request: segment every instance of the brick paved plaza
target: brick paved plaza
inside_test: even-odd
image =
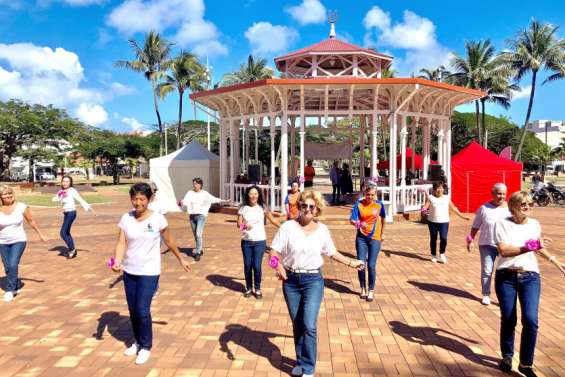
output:
[[[49,238],[48,244],[41,244],[33,232],[29,232],[30,242],[22,260],[20,274],[25,284],[24,291],[11,303],[0,302],[0,376],[287,376],[292,368],[294,355],[291,326],[279,282],[265,263],[263,300],[242,298],[243,276],[239,234],[232,216],[211,213],[205,233],[205,254],[190,273],[183,273],[171,253],[163,255],[163,272],[157,297],[153,300],[154,346],[150,361],[145,366],[134,366],[134,359],[123,356],[124,342],[130,339],[130,326],[122,282],[104,264],[112,253],[120,215],[129,209],[127,194],[101,189],[114,200],[113,204],[95,205],[96,218],[81,211],[73,229],[80,257],[69,261],[60,255],[64,243],[57,237],[62,216],[59,209],[33,209],[36,219]],[[378,274],[375,303],[359,300],[356,271],[328,260],[324,268],[326,288],[319,320],[319,352],[317,376],[497,376],[499,315],[495,294],[489,307],[481,306],[478,251],[470,255],[464,248],[464,238],[470,224],[456,219],[450,229],[447,265],[429,263],[427,228],[423,225],[405,222],[386,226],[384,245],[378,260]],[[564,277],[546,261],[540,261],[543,285],[540,309],[540,325],[535,364],[542,376],[565,376],[565,299],[563,295]],[[565,210],[557,208],[536,209],[534,214],[541,222],[545,232],[554,239],[553,252],[565,259]],[[354,230],[344,222],[349,212],[332,208],[325,216],[339,250],[354,255]],[[194,245],[184,214],[167,215],[174,233],[184,252]],[[268,236],[272,238],[274,227],[267,226]]]

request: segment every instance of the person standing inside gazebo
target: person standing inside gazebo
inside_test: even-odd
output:
[[[291,220],[297,218],[299,212],[298,203],[298,199],[300,195],[300,185],[298,181],[295,180],[291,182],[291,187],[290,191],[285,199],[285,209],[287,217],[287,220]]]
[[[316,175],[314,167],[312,165],[312,160],[308,160],[307,162],[307,166],[304,167],[304,186],[307,187],[312,187],[313,185],[314,176]]]
[[[340,173],[341,173],[338,165],[338,161],[334,161],[334,162],[331,169],[329,174],[332,185],[332,204],[337,204],[340,200],[341,193],[340,178]]]

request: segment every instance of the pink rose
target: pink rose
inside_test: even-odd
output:
[[[269,266],[274,269],[278,268],[279,264],[279,260],[278,256],[272,256],[269,261]]]
[[[525,246],[526,249],[530,251],[536,251],[542,248],[539,240],[531,239],[527,241],[526,241],[524,246]]]

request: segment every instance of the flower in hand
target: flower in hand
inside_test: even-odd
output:
[[[428,208],[424,207],[421,208],[421,213],[425,215],[428,215],[429,211]]]
[[[66,191],[61,189],[57,192],[57,196],[61,199],[66,197],[67,196],[67,192]]]
[[[278,256],[274,255],[275,256],[271,256],[271,258],[269,260],[269,266],[274,269],[277,269],[279,265],[279,260]]]
[[[527,241],[526,240],[524,247],[529,251],[536,251],[542,248],[541,246],[541,242],[539,240],[531,239]]]
[[[183,201],[184,200],[179,200],[177,203],[177,204],[179,207],[183,207],[184,206]]]

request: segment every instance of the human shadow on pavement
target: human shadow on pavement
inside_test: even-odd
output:
[[[208,281],[210,281],[213,285],[217,286],[221,286],[230,290],[243,293],[245,290],[245,285],[239,282],[238,280],[244,280],[242,279],[238,279],[233,277],[216,274],[211,274],[206,277]]]
[[[118,276],[117,276],[113,282],[109,284],[109,288],[111,289],[115,287],[118,284],[123,281],[123,275],[121,274]]]
[[[407,282],[424,291],[433,292],[450,295],[475,301],[480,301],[480,299],[466,291],[459,289],[437,284],[420,282],[416,281],[409,280]]]
[[[56,246],[47,250],[52,251],[56,251],[58,252],[58,256],[62,257],[66,257],[68,252],[68,248],[64,246]]]
[[[345,294],[350,294],[357,295],[358,293],[354,291],[349,287],[345,285],[340,284],[337,282],[344,283],[350,283],[344,280],[334,279],[326,279],[328,278],[324,279],[324,283],[325,287],[334,291],[338,293]]]
[[[133,343],[133,333],[131,327],[129,316],[122,316],[119,312],[113,311],[109,311],[102,313],[98,319],[98,323],[96,331],[92,336],[98,340],[104,340],[104,332],[107,328],[109,335],[119,341],[129,344]],[[152,321],[153,324],[160,325],[166,325],[169,323],[165,321]]]
[[[248,327],[238,324],[230,324],[225,327],[225,331],[219,336],[220,350],[225,353],[229,360],[235,360],[235,357],[229,347],[229,343],[232,342],[240,347],[242,347],[259,356],[266,358],[270,362],[272,366],[289,375],[295,363],[294,360],[282,355],[280,350],[277,345],[269,339],[279,337],[291,337],[286,335],[254,330]]]
[[[389,258],[392,256],[397,256],[415,259],[426,261],[429,261],[430,258],[427,258],[422,256],[418,254],[402,251],[391,250],[387,249],[382,249],[381,252],[383,253]]]
[[[443,329],[430,327],[416,327],[397,321],[390,321],[389,324],[393,332],[408,341],[414,343],[424,346],[426,345],[435,346],[460,355],[474,363],[486,366],[491,368],[498,369],[499,358],[475,353],[469,346],[453,337],[455,337],[467,342],[474,344],[478,344],[476,340],[469,339]],[[444,335],[452,336],[449,337]]]
[[[22,278],[24,277],[20,278],[19,279],[21,283],[21,288],[25,287],[26,283],[24,282],[28,281],[38,283],[42,283],[46,281],[44,280],[35,279],[29,278]],[[6,286],[6,282],[7,278],[4,276],[5,277],[0,277],[0,287],[5,291]]]

